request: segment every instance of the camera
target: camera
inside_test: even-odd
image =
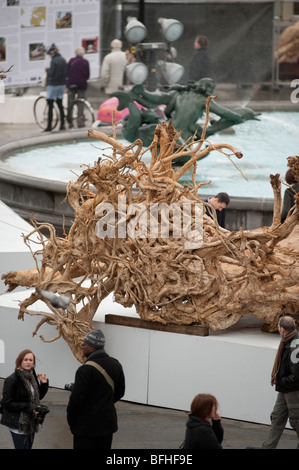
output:
[[[68,391],[72,391],[74,384],[72,383],[68,384],[65,384],[64,389]]]
[[[36,416],[36,421],[38,424],[42,424],[44,421],[46,414],[50,411],[48,407],[45,405],[39,405],[35,410],[35,412],[39,413]]]

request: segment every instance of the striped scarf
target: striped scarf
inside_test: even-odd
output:
[[[296,330],[289,332],[285,337],[281,339],[276,355],[271,375],[271,383],[272,387],[275,384],[281,361],[281,359],[285,344],[289,342],[295,335],[296,334]]]

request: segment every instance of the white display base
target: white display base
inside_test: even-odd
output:
[[[211,393],[218,399],[221,413],[223,417],[240,420],[268,424],[271,411],[276,398],[276,392],[270,384],[270,376],[280,336],[261,332],[260,327],[248,328],[248,323],[257,324],[256,320],[249,317],[228,332],[202,337],[105,324],[100,324],[109,345],[109,352],[120,360],[126,373],[126,399],[134,402],[188,411],[192,400],[197,393]]]
[[[28,235],[33,229],[32,225],[25,221],[12,210],[2,202],[0,200],[0,295],[6,292],[6,288],[3,281],[1,279],[2,274],[15,270],[27,270],[35,267],[34,261],[31,253],[29,249],[25,244],[23,238],[23,234]],[[38,241],[37,236],[32,236],[32,240]]]
[[[114,302],[112,295],[102,302],[94,318],[94,326],[102,329],[106,337],[106,349],[109,354],[115,357],[122,363],[126,378],[126,393],[124,399],[133,402],[188,411],[194,396],[198,393],[211,393],[218,398],[221,416],[228,418],[267,424],[277,393],[270,384],[270,375],[280,337],[276,334],[263,333],[260,328],[262,322],[253,317],[245,316],[238,324],[223,332],[203,337],[138,328],[105,323],[105,314],[112,314],[138,317],[134,308],[127,309]],[[37,336],[32,337],[32,333],[42,317],[26,315],[24,321],[18,320],[18,302],[30,296],[30,290],[17,290],[6,295],[2,284],[0,294],[0,377],[4,378],[13,372],[16,357],[21,350],[27,348],[32,349],[37,358],[37,372],[47,373],[51,386],[63,388],[65,384],[73,381],[77,369],[80,364],[74,357],[66,342],[61,339],[45,344],[39,337],[40,333],[47,339],[51,339],[58,334],[54,326],[43,325]],[[32,228],[1,203],[0,208],[0,247],[0,275],[14,269],[28,269],[34,266],[31,254],[21,238],[22,232],[28,231]],[[38,302],[32,307],[45,311],[46,307],[43,302]]]
[[[17,96],[5,94],[5,95],[0,104],[0,123],[7,124],[28,124],[35,123],[35,121],[33,109],[35,100],[37,99],[39,95],[29,95]],[[67,94],[64,94],[63,101],[63,105],[66,106],[67,104]],[[41,88],[41,94],[46,95],[46,90]]]
[[[126,393],[124,399],[133,402],[187,411],[194,396],[198,393],[211,393],[217,397],[222,417],[265,424],[269,424],[269,417],[277,394],[270,385],[270,375],[280,336],[261,332],[259,327],[249,327],[241,320],[239,326],[221,334],[211,334],[205,337],[151,330],[104,323],[104,313],[113,313],[121,315],[128,315],[127,310],[115,303],[110,296],[101,306],[95,318],[94,326],[104,332],[106,339],[106,351],[122,363],[126,378]],[[30,293],[25,291],[0,296],[0,330],[5,352],[4,364],[0,364],[0,377],[5,377],[13,372],[14,362],[19,351],[26,348],[32,349],[37,357],[37,371],[46,373],[52,386],[62,388],[65,384],[73,381],[76,370],[80,364],[73,356],[68,346],[62,339],[49,343],[44,343],[38,336],[32,337],[32,333],[41,317],[33,317],[26,315],[24,321],[18,320],[18,301],[28,297]],[[53,327],[44,325],[39,332],[47,339],[55,337],[58,331]],[[45,310],[45,305],[41,302],[34,307]]]
[[[33,110],[33,106],[37,96],[15,96],[6,94],[4,98],[4,103],[0,104],[1,113],[0,114],[0,122],[3,123],[26,124],[35,122]]]

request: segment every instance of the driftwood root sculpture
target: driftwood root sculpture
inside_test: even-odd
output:
[[[276,53],[276,59],[278,58],[279,63],[287,62],[288,63],[296,63],[298,58],[299,42],[299,20],[297,22],[290,26],[284,29],[280,35],[279,39],[278,50]]]
[[[10,292],[17,286],[35,288],[34,292],[20,304],[19,318],[23,319],[25,314],[42,316],[33,334],[45,323],[57,327],[58,333],[51,341],[62,336],[69,345],[75,357],[82,362],[81,349],[82,338],[92,327],[92,320],[103,299],[113,292],[115,301],[126,307],[134,305],[140,317],[149,321],[186,325],[201,324],[215,331],[225,329],[234,324],[246,313],[264,319],[268,331],[275,331],[279,315],[287,312],[298,316],[299,280],[299,253],[298,244],[299,194],[296,195],[296,204],[284,223],[280,224],[281,184],[279,175],[271,176],[274,195],[273,226],[248,230],[228,231],[218,226],[216,216],[212,218],[205,213],[205,204],[198,195],[199,186],[193,177],[190,187],[180,185],[179,178],[190,168],[195,172],[197,161],[213,149],[219,151],[231,161],[233,156],[243,157],[229,144],[211,144],[203,138],[200,142],[190,142],[177,150],[179,135],[171,124],[158,126],[151,147],[152,157],[149,167],[142,160],[144,150],[139,140],[125,148],[115,138],[94,130],[89,130],[89,136],[104,142],[113,149],[113,155],[105,158],[105,151],[95,164],[86,168],[75,182],[68,182],[67,198],[74,211],[74,222],[68,234],[58,238],[53,225],[34,223],[32,233],[24,237],[24,241],[29,247],[36,262],[36,269],[23,272],[10,272],[2,276]],[[39,295],[39,288],[71,296],[69,310],[55,308]],[[176,158],[190,154],[190,160],[182,167],[175,171],[172,164]],[[35,311],[29,308],[38,300],[43,300],[49,309],[48,313]],[[288,164],[299,177],[299,156],[289,157]],[[32,249],[32,234],[40,236],[36,251]],[[49,233],[47,238],[42,234],[46,229]]]

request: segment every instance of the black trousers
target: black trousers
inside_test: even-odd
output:
[[[94,437],[88,436],[78,436],[74,435],[73,438],[73,448],[76,449],[86,449],[90,450],[95,449],[111,449],[113,434],[108,434],[110,435],[98,436]]]
[[[46,130],[52,131],[53,108],[54,104],[54,100],[50,99],[47,99],[48,105],[48,121]],[[65,128],[64,121],[65,117],[64,114],[64,110],[62,102],[62,99],[56,99],[57,104],[59,109],[60,115],[60,130],[62,130]]]

